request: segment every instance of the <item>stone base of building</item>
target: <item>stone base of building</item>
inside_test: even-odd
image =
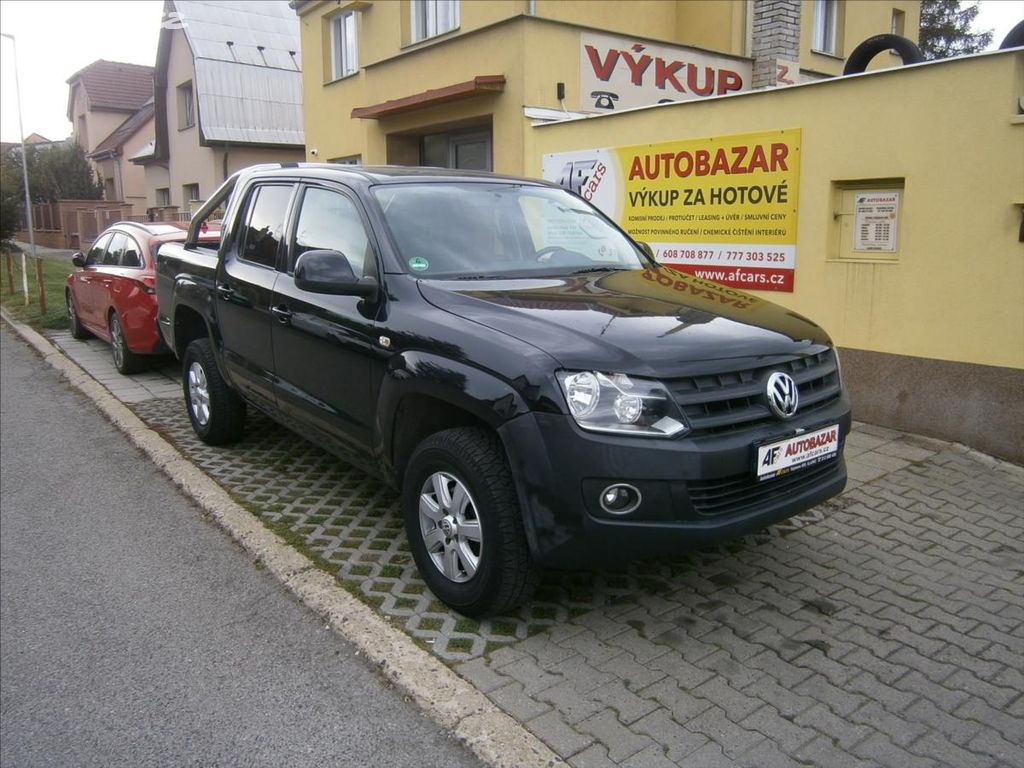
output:
[[[854,419],[897,429],[962,443],[989,454],[1024,465],[1024,370],[1012,368],[963,363],[853,349],[840,348],[844,382],[852,398]]]

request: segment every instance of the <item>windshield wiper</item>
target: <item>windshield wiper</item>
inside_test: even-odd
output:
[[[610,271],[629,271],[630,267],[614,266],[606,266],[602,267],[587,267],[573,271],[569,274],[574,275],[597,272]]]

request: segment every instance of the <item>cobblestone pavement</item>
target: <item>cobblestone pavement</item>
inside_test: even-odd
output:
[[[250,418],[242,444],[214,450],[194,440],[177,389],[166,394],[132,401],[134,410],[262,519],[297,536],[344,584],[430,648],[574,766],[894,766],[1024,766],[1024,470],[953,445],[860,423],[847,440],[851,483],[844,495],[792,521],[715,549],[647,562],[618,571],[548,574],[535,601],[516,614],[478,623],[453,614],[431,597],[411,564],[393,493],[257,414]],[[101,381],[102,358],[95,349],[90,371]],[[87,353],[70,341],[63,348],[77,359]]]

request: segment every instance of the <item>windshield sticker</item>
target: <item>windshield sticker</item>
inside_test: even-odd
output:
[[[413,257],[408,260],[408,264],[411,269],[415,271],[426,271],[429,267],[429,261],[425,258],[416,256],[418,257]]]

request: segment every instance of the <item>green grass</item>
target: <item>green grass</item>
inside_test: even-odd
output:
[[[68,259],[42,259],[44,292],[47,313],[41,314],[38,299],[38,288],[34,261],[30,258],[26,259],[27,265],[29,292],[29,304],[25,304],[24,296],[21,292],[22,276],[20,255],[12,253],[11,259],[15,293],[11,294],[5,258],[0,260],[0,273],[2,273],[2,305],[14,318],[37,329],[66,329],[68,325],[65,303],[65,280],[74,268]]]

